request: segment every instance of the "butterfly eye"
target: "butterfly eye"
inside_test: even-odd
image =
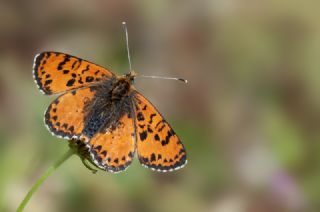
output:
[[[136,73],[133,71],[131,71],[124,76],[129,80],[130,80],[131,84],[133,82],[135,77],[136,77]]]

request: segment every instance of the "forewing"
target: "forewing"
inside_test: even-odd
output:
[[[58,93],[60,93],[78,88],[87,86],[100,80],[110,78],[114,76],[112,72],[104,68],[93,63],[87,61],[67,54],[54,52],[44,52],[35,56],[33,69],[33,73],[35,81],[39,88],[43,93],[48,95]]]
[[[119,120],[114,128],[108,128],[97,133],[91,138],[87,144],[93,160],[96,165],[101,168],[107,171],[116,173],[125,170],[131,163],[133,159],[135,152],[135,144],[134,125],[134,121],[131,114],[124,114]]]
[[[89,87],[85,88],[79,89],[63,94],[50,104],[45,114],[45,123],[50,132],[56,136],[68,139],[75,138],[79,138],[81,134],[84,127],[85,109],[87,103],[93,99],[96,91]]]
[[[186,164],[186,152],[184,147],[181,141],[169,124],[165,121],[163,117],[149,101],[139,93],[137,92],[134,98],[135,107],[137,147],[137,152],[139,159],[140,163],[147,167],[157,171],[163,171],[161,172],[172,171],[181,168]]]

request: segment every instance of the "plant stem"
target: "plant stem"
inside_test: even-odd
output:
[[[63,163],[74,154],[74,150],[71,148],[60,158],[51,166],[46,170],[43,174],[34,184],[25,197],[19,206],[17,210],[17,212],[22,212],[24,209],[26,205],[32,196],[47,178]]]

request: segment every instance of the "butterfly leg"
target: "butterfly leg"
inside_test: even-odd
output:
[[[80,157],[81,160],[84,166],[88,169],[94,174],[98,171],[98,170],[91,167],[93,165],[96,167],[95,163],[94,165],[92,161],[82,157]],[[89,162],[91,163],[88,163]]]
[[[88,149],[84,143],[82,141],[78,140],[70,140],[69,143],[69,147],[73,149],[75,153],[79,156],[84,166],[88,169],[94,174],[99,170],[92,168],[92,165],[97,168],[99,168],[93,162],[90,156]]]

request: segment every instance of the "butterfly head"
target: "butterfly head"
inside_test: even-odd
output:
[[[130,72],[125,75],[125,78],[132,83],[133,83],[135,78],[136,78],[137,74],[135,71],[131,70]]]
[[[128,72],[130,73],[117,77],[117,79],[113,81],[111,92],[111,99],[114,100],[119,100],[126,96],[134,89],[132,85],[137,74],[133,71]]]

